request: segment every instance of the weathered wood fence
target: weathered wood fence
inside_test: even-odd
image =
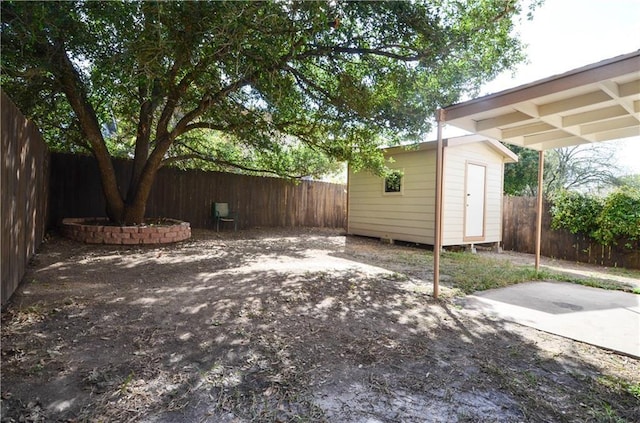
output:
[[[3,306],[19,284],[24,275],[28,262],[40,244],[46,231],[49,174],[49,155],[48,150],[36,126],[26,119],[5,93],[1,91],[1,169],[0,206],[2,226],[1,233],[1,294],[0,301]]]
[[[151,217],[168,217],[188,221],[194,228],[214,228],[214,222],[211,216],[211,202],[228,202],[231,209],[239,213],[239,228],[268,227],[323,227],[344,228],[346,221],[346,185],[309,181],[302,181],[297,184],[280,178],[252,176],[194,170],[181,170],[173,168],[161,168],[158,173],[148,201],[146,216]],[[52,179],[50,224],[55,225],[64,217],[105,217],[105,205],[96,164],[93,157],[54,153],[51,159]],[[131,167],[131,161],[116,160],[114,164],[121,191],[126,193]]]
[[[618,245],[604,246],[596,243],[585,235],[573,234],[566,230],[551,230],[551,223],[550,204],[545,202],[543,208],[542,222],[541,255],[567,260],[602,265],[612,267],[622,267],[630,269],[640,269],[640,243],[636,241],[630,243],[632,248],[625,247],[626,241],[620,241]],[[535,253],[536,199],[531,197],[513,197],[505,196],[504,201],[503,224],[503,249],[527,253]]]

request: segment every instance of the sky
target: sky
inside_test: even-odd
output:
[[[524,19],[519,28],[520,39],[527,45],[526,51],[528,62],[517,67],[514,75],[510,72],[503,74],[482,88],[481,95],[492,93],[515,87],[623,54],[630,53],[640,49],[640,0],[548,0],[535,11],[532,21]],[[618,164],[628,173],[640,174],[640,136],[623,140],[608,142],[617,147]],[[447,136],[447,127],[443,132]]]

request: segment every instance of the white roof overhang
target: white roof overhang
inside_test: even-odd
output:
[[[445,139],[443,141],[445,147],[463,145],[475,142],[482,142],[487,144],[488,146],[499,154],[503,156],[503,163],[514,163],[518,161],[518,155],[514,153],[496,140],[476,135],[466,135],[468,136],[463,136]]]
[[[612,140],[640,135],[640,50],[632,53],[616,57],[525,85],[443,108],[444,122],[472,133],[540,151],[554,148]]]
[[[462,136],[447,138],[443,140],[445,146],[456,146],[474,143],[484,143],[497,153],[503,157],[504,163],[514,163],[518,161],[518,156],[496,140],[478,135],[465,135]],[[407,153],[415,151],[434,150],[437,148],[437,140],[433,140],[407,146],[398,146],[386,148],[383,149],[384,154],[387,155]]]

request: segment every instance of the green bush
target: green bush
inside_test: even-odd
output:
[[[551,212],[552,217],[551,228],[556,229],[568,229],[572,234],[581,233],[587,235],[602,245],[616,244],[619,239],[625,239],[631,241],[640,239],[640,190],[630,187],[622,187],[603,198],[591,195],[567,191],[562,191],[558,193],[551,199],[552,203]]]
[[[624,187],[614,192],[605,198],[603,209],[597,219],[597,228],[593,237],[605,245],[609,245],[622,237],[632,241],[640,239],[640,190],[628,187]]]
[[[598,218],[603,209],[603,202],[601,198],[587,195],[572,191],[563,190],[556,193],[552,200],[551,214],[552,218],[551,225],[552,229],[568,229],[572,234],[582,233],[595,238],[595,235],[598,229]]]

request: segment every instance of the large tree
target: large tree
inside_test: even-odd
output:
[[[561,190],[571,190],[596,191],[615,186],[617,181],[617,176],[621,171],[617,165],[615,158],[616,150],[611,144],[603,143],[566,147],[553,150],[548,159],[549,169],[545,171],[545,188],[549,193]]]
[[[434,110],[475,92],[480,85],[523,59],[521,46],[513,30],[515,20],[526,12],[518,0],[436,0],[403,2],[283,1],[259,2],[90,2],[2,2],[2,86],[25,113],[39,124],[51,144],[69,150],[88,150],[97,158],[109,218],[118,223],[138,223],[143,220],[147,198],[157,171],[165,163],[193,157],[208,158],[227,166],[248,167],[243,154],[225,154],[216,139],[235,145],[234,151],[251,151],[265,155],[274,172],[286,174],[290,161],[278,159],[299,147],[336,160],[349,160],[353,166],[380,170],[384,163],[377,146],[410,138],[417,139],[429,130]],[[134,159],[128,193],[119,192],[112,164],[112,155],[125,151]],[[206,137],[211,130],[217,134],[215,138]]]
[[[622,171],[616,164],[615,155],[616,151],[611,144],[599,143],[598,144],[567,147],[550,150],[545,153],[545,163],[543,187],[545,193],[549,195],[565,190],[582,191],[606,191],[620,185],[624,185],[624,180],[618,176]],[[524,195],[531,196],[536,195],[538,182],[538,165],[539,155],[537,151],[517,146],[508,146],[519,156],[518,163],[506,164],[505,169],[504,192],[509,195]]]

